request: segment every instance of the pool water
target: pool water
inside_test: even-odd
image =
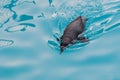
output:
[[[0,3],[0,80],[120,80],[120,36],[119,38],[120,32],[120,0],[60,0],[5,0],[1,0]],[[61,56],[59,47],[60,43],[56,39],[61,37],[66,26],[77,17],[80,15],[86,17],[88,20],[86,24],[85,32],[83,34],[91,40],[86,43],[82,43],[78,41],[78,42],[72,45],[65,50]]]

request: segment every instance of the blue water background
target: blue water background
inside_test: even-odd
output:
[[[1,0],[0,3],[0,80],[120,80],[120,0]],[[59,38],[62,34],[66,26],[73,20],[80,15],[88,18],[85,31],[83,34],[91,40],[87,43],[83,43],[77,42],[76,44],[72,45],[64,51],[62,55],[60,55],[59,46],[60,43],[55,38]]]

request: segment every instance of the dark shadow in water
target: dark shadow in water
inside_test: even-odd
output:
[[[22,16],[21,14],[18,20],[17,19],[18,22],[23,21],[29,20],[33,19],[33,16],[24,14]]]

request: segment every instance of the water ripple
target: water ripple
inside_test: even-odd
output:
[[[7,23],[13,14],[10,10],[4,8],[0,8],[0,27],[1,27],[6,23]],[[7,13],[7,14],[6,15],[6,13]]]
[[[26,31],[26,28],[31,27],[35,27],[35,24],[29,23],[20,23],[19,25],[11,26],[5,29],[5,31],[9,32],[13,32]]]
[[[12,40],[0,39],[0,48],[3,47],[9,46],[13,44],[15,42]]]
[[[58,43],[54,41],[50,40],[49,39],[48,44],[50,47],[58,50],[59,48],[59,43]]]
[[[1,0],[0,3],[0,7],[3,7],[11,3],[11,0]]]
[[[31,3],[36,4],[35,0],[18,0],[16,3],[16,5],[19,5],[25,3]]]
[[[48,0],[50,8],[51,7],[55,6],[53,4],[53,0]]]

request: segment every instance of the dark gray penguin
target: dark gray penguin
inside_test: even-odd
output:
[[[68,47],[70,45],[68,44],[73,44],[74,43],[78,40],[80,40],[82,42],[87,42],[90,40],[86,38],[85,39],[84,35],[81,34],[84,32],[85,26],[87,19],[85,17],[81,16],[78,17],[68,25],[64,31],[64,32],[61,38],[61,42],[60,47],[61,52],[60,55],[64,50],[64,49]]]

